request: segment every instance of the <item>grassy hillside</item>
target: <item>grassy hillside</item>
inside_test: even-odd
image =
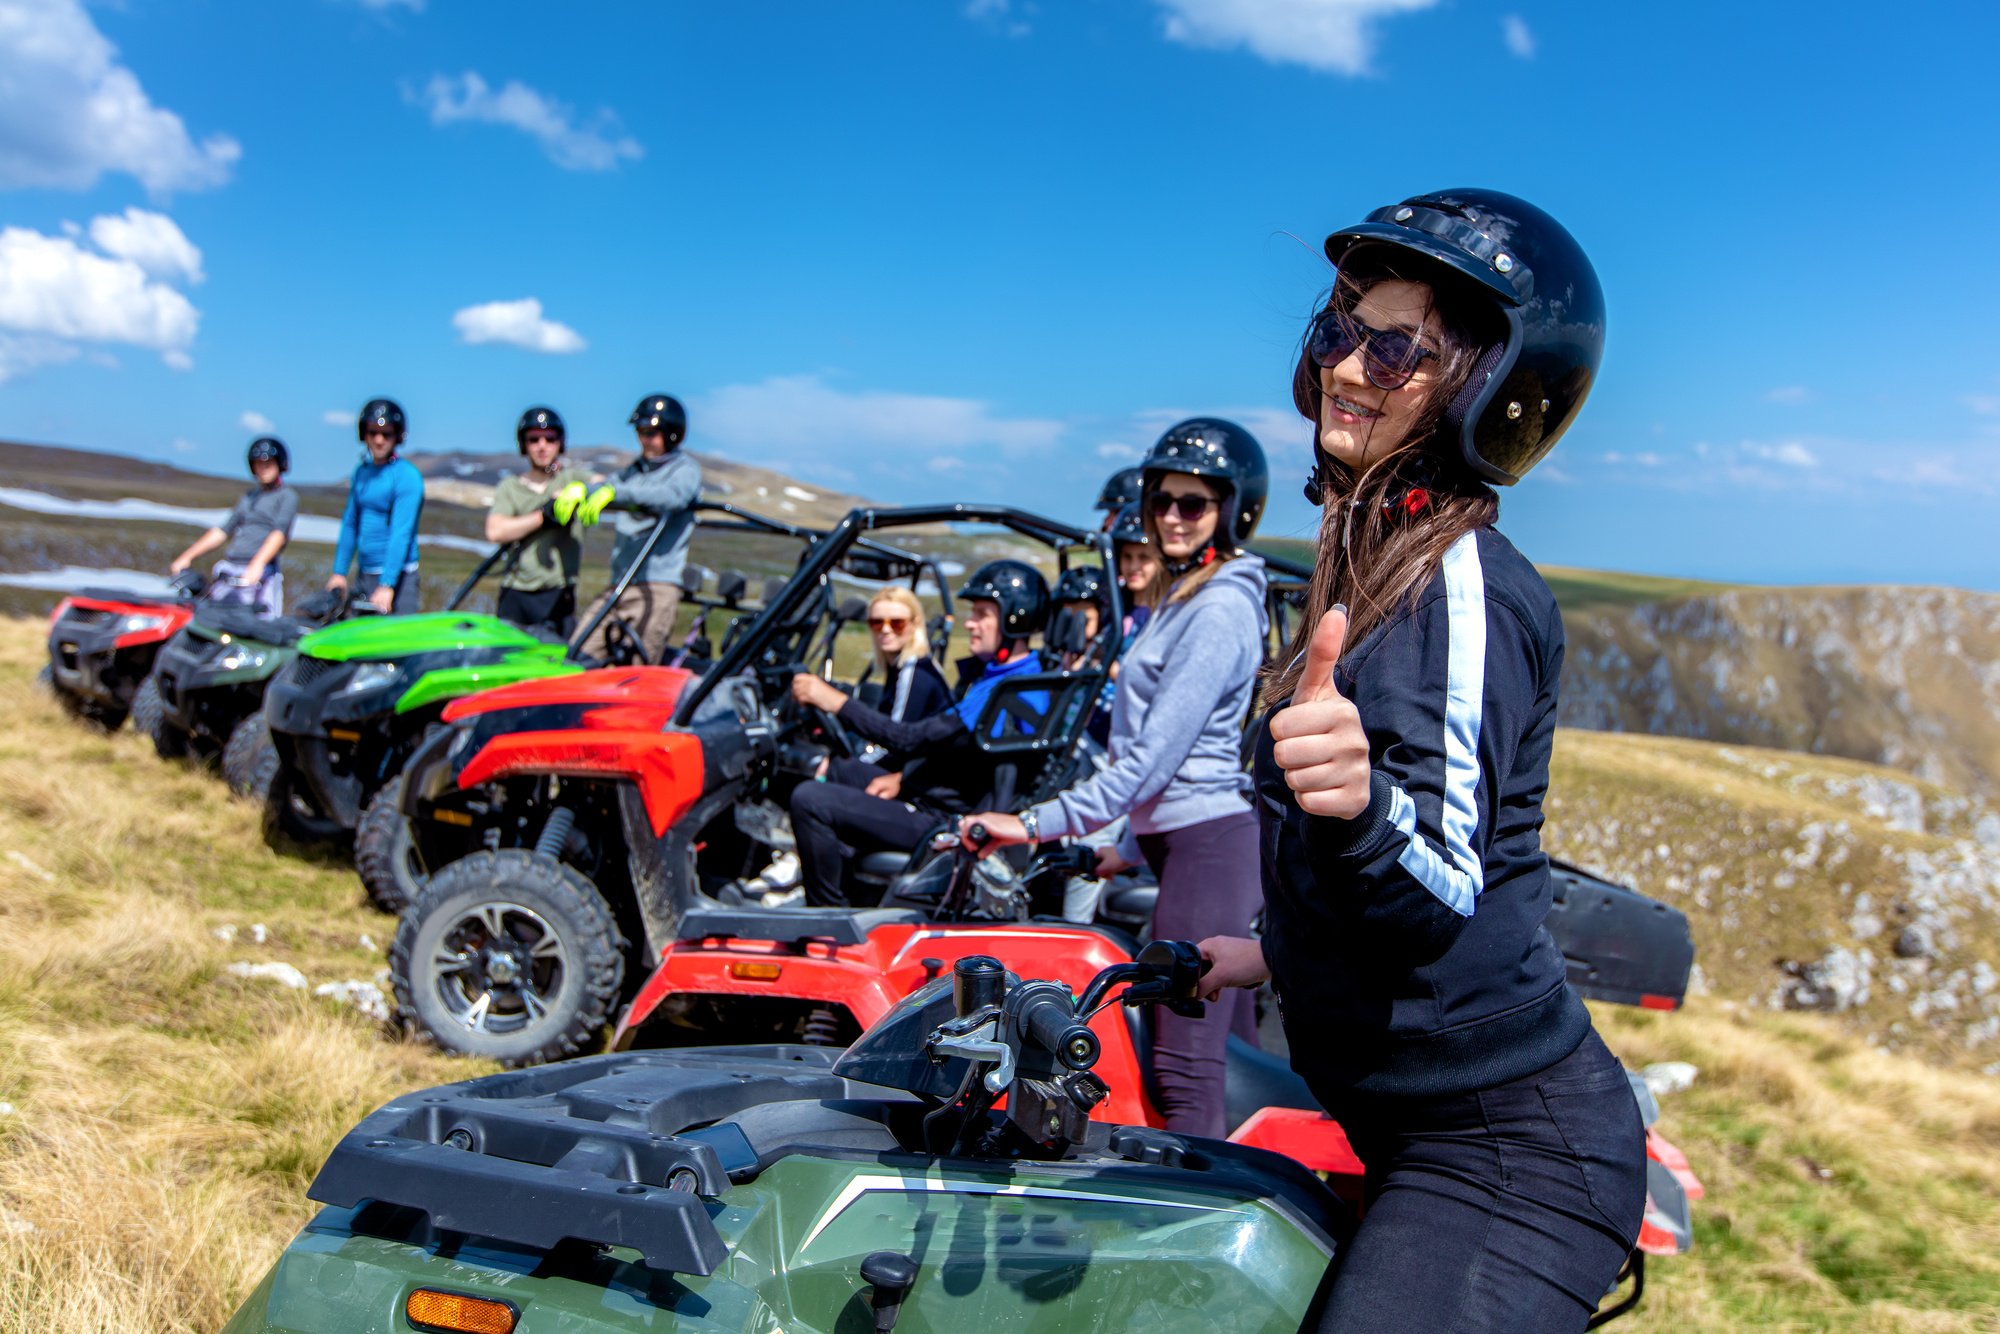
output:
[[[29,683],[41,660],[41,625],[0,619],[0,1334],[214,1330],[312,1209],[302,1194],[333,1141],[356,1119],[400,1091],[483,1069],[401,1041],[343,1003],[268,982],[231,976],[230,965],[291,963],[313,984],[371,980],[393,923],[363,908],[351,870],[340,860],[275,856],[257,836],[255,813],[194,767],[162,764],[130,731],[105,738],[66,721]],[[1629,1064],[1685,1059],[1701,1069],[1694,1088],[1666,1100],[1664,1128],[1692,1157],[1710,1196],[1697,1208],[1697,1250],[1655,1265],[1645,1306],[1617,1327],[1631,1331],[1774,1329],[1844,1331],[1990,1330],[2000,1323],[2000,1082],[1868,1043],[1853,1024],[1885,1017],[1865,1008],[1836,1015],[1778,1012],[1740,1002],[1769,989],[1758,962],[1796,927],[1799,950],[1816,943],[1808,923],[1838,917],[1846,931],[1853,902],[1821,875],[1800,873],[1772,910],[1763,897],[1798,850],[1797,824],[1845,800],[1850,844],[1846,863],[1875,884],[1890,874],[1877,843],[1935,858],[1948,849],[1971,810],[1920,788],[1923,835],[1892,828],[1909,814],[1866,769],[1685,743],[1564,733],[1557,772],[1552,839],[1695,911],[1710,990],[1673,1015],[1598,1009],[1611,1044]],[[1707,885],[1711,904],[1740,904],[1734,927],[1696,900]],[[1874,794],[1904,816],[1856,815]],[[1952,1055],[1947,1034],[1914,1044],[1930,1055]],[[1968,937],[1977,914],[1949,918]],[[1844,799],[1828,784],[1861,781]],[[1710,878],[1701,870],[1714,857],[1727,868]]]

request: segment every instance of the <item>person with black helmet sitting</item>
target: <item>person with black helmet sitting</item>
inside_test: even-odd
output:
[[[1405,199],[1327,237],[1335,282],[1309,324],[1293,374],[1293,401],[1317,432],[1307,496],[1322,508],[1318,557],[1299,631],[1265,683],[1254,768],[1263,838],[1266,926],[1261,942],[1233,933],[1202,941],[1208,989],[1275,984],[1294,1065],[1365,1165],[1365,1218],[1332,1272],[1324,1330],[1584,1331],[1640,1232],[1648,1184],[1644,1126],[1629,1081],[1568,982],[1565,958],[1545,926],[1554,886],[1540,840],[1564,651],[1563,616],[1540,574],[1497,530],[1498,496],[1549,452],[1580,410],[1601,360],[1605,305],[1594,269],[1572,236],[1542,209],[1496,190],[1452,190]]]
[[[487,541],[523,544],[508,561],[501,578],[497,615],[525,628],[545,628],[567,638],[576,625],[575,588],[581,561],[581,528],[594,521],[596,511],[585,505],[589,476],[566,459],[566,426],[553,408],[538,406],[525,410],[517,424],[517,446],[529,465],[522,473],[507,476],[498,484],[484,528]]]
[[[278,616],[283,610],[283,585],[279,557],[290,537],[298,510],[298,493],[283,481],[289,466],[288,450],[281,440],[269,436],[255,439],[247,450],[247,462],[256,484],[237,500],[222,524],[209,529],[169,564],[172,574],[182,574],[207,553],[223,547],[223,555],[212,569],[209,596],[215,600],[239,602],[254,606],[262,616]]]
[[[1047,645],[1055,658],[1053,665],[1062,670],[1075,670],[1089,661],[1100,647],[1100,633],[1110,612],[1104,569],[1095,565],[1077,565],[1064,570],[1057,581],[1053,595],[1055,615],[1050,628]]]
[[[1142,470],[1135,466],[1117,470],[1106,481],[1094,506],[1103,516],[1101,531],[1110,531],[1120,512],[1139,501],[1141,492]]]
[[[621,598],[582,646],[583,654],[601,660],[607,656],[609,630],[614,619],[628,623],[638,635],[647,663],[661,663],[671,637],[682,592],[680,584],[693,534],[693,504],[701,495],[702,473],[698,460],[680,448],[687,432],[687,416],[681,402],[666,394],[651,394],[640,400],[629,418],[640,448],[639,457],[608,479],[618,500],[639,508],[620,510],[614,521],[615,540],[611,573],[614,586],[636,560],[660,516],[668,516],[668,527]],[[585,621],[595,616],[609,596],[608,588],[585,613]]]
[[[843,905],[842,866],[850,852],[911,849],[948,817],[989,796],[995,767],[972,734],[989,697],[1002,681],[1042,670],[1042,662],[1028,643],[1047,623],[1050,601],[1047,583],[1035,568],[1019,560],[995,560],[974,571],[956,595],[970,607],[963,621],[971,654],[960,662],[957,707],[921,719],[898,721],[851,698],[819,676],[801,672],[791,681],[794,700],[836,716],[848,733],[886,748],[900,772],[893,776],[895,796],[877,795],[893,777],[875,766],[845,760],[831,763],[823,781],[799,783],[789,803],[808,906]],[[1003,718],[991,724],[997,730],[1017,725]]]
[[[384,612],[416,612],[420,599],[417,535],[424,501],[424,480],[415,466],[397,455],[406,437],[406,418],[398,403],[383,397],[365,404],[356,429],[367,454],[352,474],[347,502],[343,513],[328,590],[347,590],[350,564],[359,564],[359,575],[353,591]]]
[[[1261,447],[1245,428],[1224,420],[1198,417],[1168,428],[1142,463],[1145,528],[1164,569],[1151,617],[1123,659],[1113,706],[1108,765],[1081,783],[1021,815],[989,811],[967,819],[985,825],[995,846],[1086,835],[1130,815],[1126,849],[1099,852],[1100,873],[1113,873],[1143,857],[1160,879],[1152,930],[1154,939],[1189,939],[1248,931],[1259,909],[1257,826],[1241,761],[1241,729],[1254,695],[1266,624],[1264,562],[1243,547],[1255,531],[1268,495],[1268,470]],[[1249,996],[1233,993],[1204,1019],[1158,1013],[1152,1064],[1168,1129],[1218,1138],[1226,1133],[1223,1058],[1231,1029],[1248,1029]]]

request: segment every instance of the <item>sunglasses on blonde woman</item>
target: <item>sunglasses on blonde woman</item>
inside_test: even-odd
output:
[[[878,632],[886,630],[893,633],[901,633],[908,628],[909,622],[906,618],[898,617],[883,617],[869,616],[867,623],[871,629]]]

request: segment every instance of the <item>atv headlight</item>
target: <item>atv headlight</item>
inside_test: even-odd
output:
[[[131,614],[122,618],[118,627],[118,633],[126,634],[151,631],[163,628],[166,623],[166,618],[157,615]]]
[[[233,648],[219,660],[219,666],[224,670],[231,671],[262,668],[268,660],[268,653],[261,651],[254,651],[240,645]]]
[[[399,680],[401,673],[399,667],[391,663],[365,663],[360,665],[341,691],[342,694],[359,694],[395,684]]]

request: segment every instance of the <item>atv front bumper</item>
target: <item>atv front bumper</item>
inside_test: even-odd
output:
[[[296,778],[300,794],[311,800],[325,816],[350,830],[358,824],[362,809],[399,765],[432,714],[397,714],[396,703],[405,688],[404,675],[385,664],[365,662],[341,663],[301,654],[266,689],[264,705],[272,738],[282,766]]]
[[[295,653],[287,647],[239,639],[223,640],[190,627],[163,645],[152,669],[166,721],[184,731],[224,740],[235,723],[255,709],[265,684]]]
[[[52,624],[48,642],[52,682],[65,693],[99,704],[128,709],[138,685],[151,669],[159,644],[158,639],[134,645],[118,642],[134,633],[131,622],[142,618],[84,609],[68,610]]]

